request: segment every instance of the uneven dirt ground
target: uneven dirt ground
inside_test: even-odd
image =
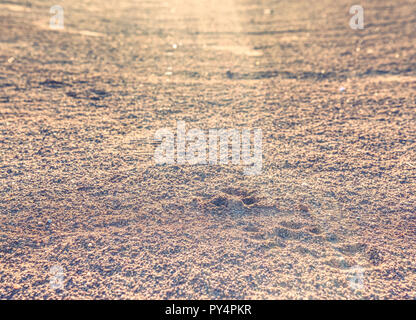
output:
[[[354,30],[349,27],[351,1],[176,0],[119,1],[0,1],[0,299],[394,299],[416,299],[416,48],[416,0],[360,1],[365,13],[365,30]],[[185,120],[188,128],[261,128],[263,132],[263,174],[245,177],[242,165],[156,165],[153,156],[155,147],[154,132],[163,127],[175,129],[177,120]],[[64,8],[64,30],[49,29],[50,7],[57,4]],[[63,269],[63,287],[57,290],[51,284],[53,266]]]

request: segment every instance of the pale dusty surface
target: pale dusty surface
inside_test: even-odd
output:
[[[350,1],[258,1],[251,0],[161,1],[58,1],[64,9],[65,29],[60,31],[48,29],[50,1],[3,1],[0,6],[0,297],[4,299],[134,299],[278,299],[335,299],[416,298],[416,143],[416,98],[415,1],[360,1],[365,10],[365,30],[355,31],[348,26]],[[185,120],[189,128],[261,128],[263,132],[263,174],[252,177],[243,176],[243,166],[156,166],[153,159],[155,130],[165,127],[175,128],[177,120]],[[51,289],[49,269],[57,264],[65,270],[63,290]],[[351,287],[349,279],[351,267],[363,269],[363,288]]]

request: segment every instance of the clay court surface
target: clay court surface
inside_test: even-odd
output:
[[[278,1],[240,0],[58,1],[64,10],[64,30],[52,30],[49,26],[51,1],[1,1],[0,12],[0,299],[416,299],[416,2],[412,0],[378,1]],[[235,128],[262,128],[263,167],[261,175],[245,176],[241,165],[156,165],[154,133],[161,128],[174,128],[183,119],[188,129]],[[351,30],[349,7],[359,3],[365,10],[365,29]],[[62,272],[62,287],[55,289],[51,283],[57,266]]]

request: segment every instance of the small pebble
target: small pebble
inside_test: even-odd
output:
[[[301,212],[308,213],[309,211],[309,210],[308,206],[307,206],[303,204],[299,204],[299,208]]]
[[[232,79],[234,75],[233,74],[229,69],[226,73],[226,76],[230,79]]]

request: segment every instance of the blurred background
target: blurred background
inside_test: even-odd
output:
[[[161,1],[0,1],[0,299],[13,299],[415,299],[415,239],[416,98],[415,1],[328,1],[191,0]],[[153,158],[155,130],[166,127],[174,129],[179,119],[187,122],[187,128],[261,128],[263,132],[263,174],[247,178],[242,166],[156,165]],[[350,6],[359,5],[364,9],[364,29],[352,29]]]

